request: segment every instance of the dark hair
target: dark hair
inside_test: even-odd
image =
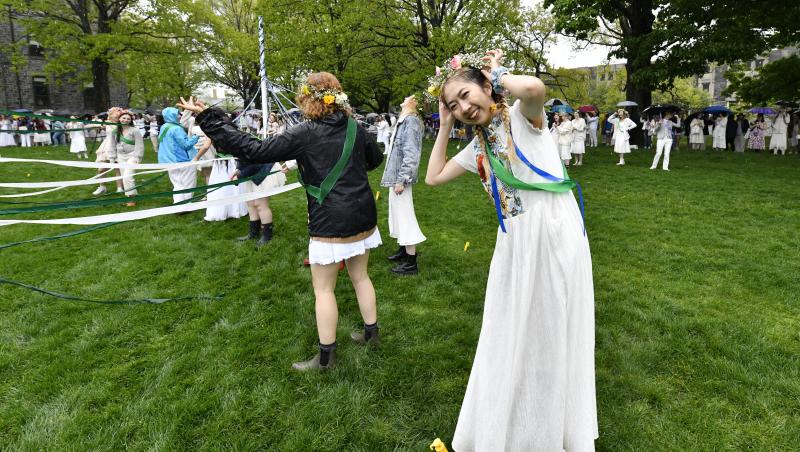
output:
[[[481,70],[475,68],[467,67],[459,70],[442,84],[440,98],[446,106],[446,103],[444,97],[444,88],[451,80],[462,80],[473,83],[481,87],[484,87],[486,83],[490,83],[490,81]],[[499,103],[505,102],[504,96],[495,92],[492,90],[491,96],[494,102]]]

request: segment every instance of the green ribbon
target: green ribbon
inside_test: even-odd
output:
[[[318,187],[303,183],[301,176],[299,178],[301,183],[311,197],[315,199],[321,204],[339,179],[345,166],[349,160],[355,143],[357,128],[357,122],[348,116],[348,121],[345,142],[344,142],[342,154],[333,168]]]
[[[170,123],[166,123],[161,129],[158,139],[158,143],[161,144],[168,131],[172,128],[177,126],[176,124]]]
[[[89,303],[109,305],[140,304],[160,304],[168,302],[191,300],[218,300],[223,298],[224,294],[212,296],[202,295],[161,298],[147,298],[127,300],[102,300],[90,299],[61,293],[26,284],[0,277],[0,284],[11,285],[27,289],[64,300],[89,302]]]
[[[135,141],[130,139],[129,139],[123,135],[120,135],[119,138],[120,141],[126,144],[133,146],[135,145]]]
[[[25,205],[52,205],[61,204],[64,202],[47,202],[25,201],[0,201],[0,204]],[[169,173],[164,172],[129,189],[130,190],[138,190],[144,187],[152,184]],[[91,200],[115,195],[118,193],[111,192],[107,192],[96,197],[82,199],[75,201],[67,201],[70,202],[78,202]]]
[[[492,169],[498,179],[508,186],[518,189],[525,190],[534,190],[554,192],[560,193],[572,190],[576,184],[573,180],[569,179],[564,170],[564,180],[560,182],[538,183],[530,183],[524,182],[515,177],[510,171],[506,169],[502,162],[497,158],[492,155],[491,151],[487,148],[487,154]]]
[[[26,113],[14,112],[10,110],[0,109],[0,114],[7,116],[22,116],[40,119],[47,119],[52,121],[57,120],[64,122],[78,122],[86,124],[116,125],[119,123],[100,121],[85,120],[62,117],[57,116],[41,115],[36,114],[32,113]]]

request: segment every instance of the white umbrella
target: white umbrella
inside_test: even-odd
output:
[[[620,103],[616,104],[617,107],[632,107],[637,106],[639,105],[635,102],[625,100],[627,101],[618,102]]]

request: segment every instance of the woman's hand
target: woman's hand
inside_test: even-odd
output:
[[[236,170],[233,174],[230,179],[231,181],[236,180],[239,178],[239,174],[240,174],[239,170]]]
[[[181,102],[176,104],[177,107],[186,110],[191,111],[194,113],[199,113],[208,108],[203,102],[194,98],[190,96],[188,101],[181,97]]]
[[[447,127],[448,129],[452,127],[454,123],[454,118],[451,112],[441,99],[439,101],[439,110],[440,130]]]
[[[502,66],[502,60],[504,56],[503,51],[499,49],[494,49],[486,52],[486,56],[483,57],[482,60],[486,66],[482,70],[487,79],[491,80],[491,71],[498,68]]]
[[[395,194],[399,195],[403,193],[404,189],[404,184],[400,183],[396,183],[398,184],[395,184],[394,189]]]

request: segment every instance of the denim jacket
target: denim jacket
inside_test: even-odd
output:
[[[421,121],[416,115],[408,115],[399,119],[390,141],[389,152],[384,172],[381,181],[381,186],[391,187],[399,183],[410,185],[417,183],[418,177],[418,170],[421,156],[422,140],[424,129]]]

